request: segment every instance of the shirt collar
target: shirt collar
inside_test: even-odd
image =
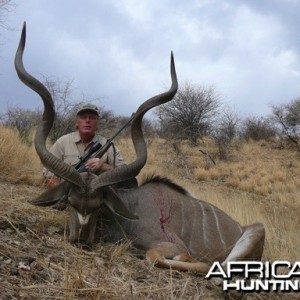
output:
[[[76,144],[80,143],[82,142],[78,131],[77,131],[75,132],[74,133],[74,140]],[[93,143],[97,142],[96,133],[94,137],[92,140]]]

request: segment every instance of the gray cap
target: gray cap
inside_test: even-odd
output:
[[[83,113],[83,112],[87,112],[89,111],[95,113],[99,118],[99,112],[98,107],[92,104],[88,103],[81,105],[77,111],[77,115]]]

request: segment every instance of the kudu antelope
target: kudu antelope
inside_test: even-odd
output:
[[[46,149],[45,142],[52,125],[55,116],[53,103],[49,92],[39,81],[26,72],[23,65],[22,58],[25,45],[25,23],[15,59],[15,65],[19,78],[28,86],[40,95],[44,104],[43,122],[38,126],[35,138],[35,148],[44,166],[58,176],[62,177],[66,183],[55,193],[68,193],[70,208],[69,239],[71,243],[80,243],[93,244],[97,220],[105,214],[105,219],[109,221],[104,233],[110,241],[117,241],[123,238],[128,238],[136,248],[146,253],[146,258],[157,266],[185,271],[189,270],[206,273],[211,263],[216,260],[221,261],[225,268],[228,261],[244,259],[260,260],[262,255],[264,242],[264,227],[260,223],[244,227],[212,204],[193,198],[181,187],[167,179],[153,176],[137,188],[125,189],[117,189],[113,185],[139,174],[147,159],[147,150],[142,131],[142,120],[145,113],[154,107],[170,101],[177,92],[178,86],[173,56],[171,54],[171,73],[172,85],[168,91],[153,97],[146,101],[138,108],[131,126],[131,135],[136,154],[136,160],[129,164],[103,173],[98,176],[90,173],[79,173],[71,166],[55,157]],[[42,206],[46,194],[34,203]],[[46,198],[53,197],[51,190]]]

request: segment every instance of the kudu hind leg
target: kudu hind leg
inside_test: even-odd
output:
[[[179,245],[169,242],[161,242],[150,249],[146,252],[146,256],[147,260],[154,264],[156,267],[165,268],[171,268],[175,270],[182,271],[193,271],[205,274],[209,271],[209,266],[205,263],[200,262],[191,257],[187,252],[185,248]]]
[[[257,223],[247,227],[242,235],[235,245],[231,252],[222,264],[225,268],[229,261],[246,260],[261,260],[262,255],[263,251],[265,236],[265,229],[262,223]]]

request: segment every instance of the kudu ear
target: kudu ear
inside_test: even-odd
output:
[[[134,220],[139,219],[138,217],[130,212],[119,197],[115,191],[111,186],[108,186],[103,189],[104,191],[104,203],[109,210],[114,213],[124,218]]]
[[[59,208],[62,204],[66,204],[68,195],[70,189],[70,185],[68,182],[64,181],[57,186],[51,189],[46,191],[39,196],[35,199],[34,200],[30,200],[29,203],[30,203],[37,206],[42,206],[47,207],[45,206],[50,206],[54,208]]]

